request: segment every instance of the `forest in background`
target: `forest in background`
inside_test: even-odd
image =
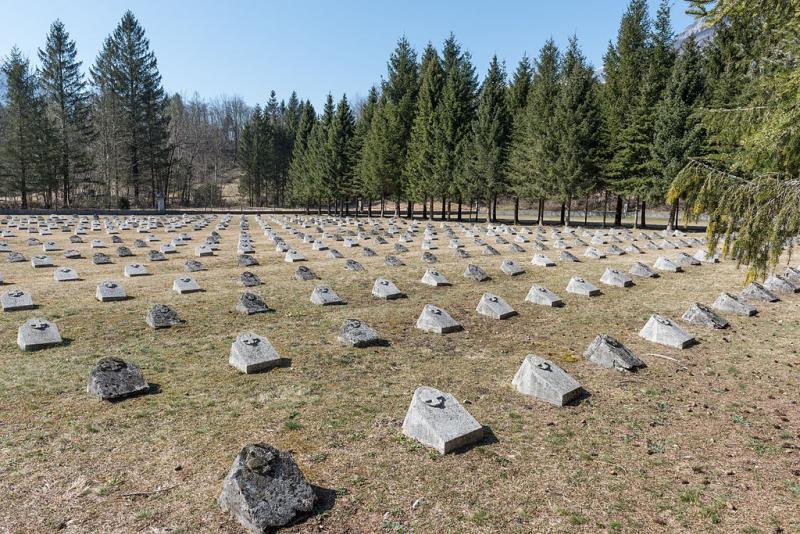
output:
[[[701,21],[702,45],[692,35],[678,41],[670,22],[670,2],[661,0],[656,16],[650,18],[646,0],[630,0],[599,69],[585,60],[577,35],[561,51],[550,38],[533,58],[524,57],[509,73],[502,59],[494,57],[482,78],[476,73],[471,56],[451,33],[439,48],[430,43],[420,52],[402,37],[388,60],[386,72],[359,103],[330,94],[320,111],[294,93],[282,101],[273,91],[266,102],[250,108],[238,97],[205,100],[166,94],[145,32],[131,12],[126,12],[87,71],[76,59],[76,45],[61,22],[54,22],[38,55],[38,69],[15,48],[4,58],[5,96],[0,107],[0,195],[8,207],[153,207],[161,194],[169,207],[222,206],[222,188],[231,175],[238,175],[239,196],[250,206],[292,207],[345,214],[383,210],[390,201],[396,215],[434,216],[434,201],[441,219],[495,218],[498,198],[513,202],[516,223],[520,202],[537,207],[540,221],[547,201],[561,206],[561,221],[569,225],[572,209],[601,204],[613,214],[613,224],[619,225],[628,206],[634,206],[636,225],[645,227],[648,206],[668,206],[672,227],[681,202],[687,217],[708,214],[711,241],[758,272],[771,265],[800,230],[800,139],[799,4],[798,0],[690,0],[687,9]]]

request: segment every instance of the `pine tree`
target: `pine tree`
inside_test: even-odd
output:
[[[544,200],[556,192],[554,186],[557,180],[556,167],[558,159],[558,134],[554,120],[555,108],[553,104],[558,101],[559,86],[560,54],[554,42],[551,38],[543,46],[536,61],[532,82],[528,95],[528,100],[522,116],[517,119],[513,134],[509,164],[509,174],[511,187],[515,195],[526,200],[539,202],[539,222],[543,222],[543,212]]]
[[[308,167],[308,144],[317,119],[315,111],[311,103],[307,100],[303,105],[294,142],[294,147],[288,175],[289,183],[288,187],[290,200],[295,203],[303,203],[308,208],[311,198]]]
[[[561,88],[559,92],[554,116],[555,130],[558,135],[558,157],[556,165],[558,195],[562,201],[566,203],[566,224],[569,225],[572,200],[579,196],[585,196],[597,187],[596,177],[598,160],[598,149],[600,142],[600,109],[597,97],[597,87],[592,67],[588,64],[578,45],[577,38],[573,35],[565,52],[561,80]]]
[[[436,133],[435,176],[444,192],[443,203],[448,199],[447,217],[450,217],[449,201],[455,198],[458,203],[458,216],[460,220],[462,202],[468,179],[466,150],[470,139],[471,125],[475,115],[476,103],[477,81],[469,52],[462,52],[462,48],[452,33],[445,41],[442,54],[443,70],[443,81],[441,98],[435,112],[436,118]]]
[[[410,200],[423,203],[423,211],[427,213],[427,199],[431,199],[430,217],[433,217],[433,199],[443,193],[443,185],[437,182],[435,173],[436,137],[436,109],[440,101],[443,75],[441,61],[435,48],[429,43],[424,52],[421,67],[421,77],[414,122],[410,139],[405,173],[408,177],[407,195]]]
[[[375,115],[379,99],[377,87],[373,85],[370,89],[366,100],[362,103],[356,119],[353,141],[354,162],[353,173],[353,191],[359,198],[359,204],[361,197],[368,196],[365,184],[365,178],[362,173],[363,169],[361,163],[364,153],[364,147],[368,133]],[[368,197],[368,207],[371,217],[371,201]],[[358,216],[358,208],[356,214]]]
[[[60,20],[56,20],[51,26],[44,49],[40,49],[38,53],[41,64],[41,86],[48,113],[54,124],[54,132],[57,146],[58,172],[61,178],[62,199],[64,206],[70,207],[74,178],[92,168],[91,161],[87,148],[92,138],[92,127],[89,114],[90,108],[89,95],[81,68],[81,62],[77,60],[77,48]]]
[[[510,119],[506,102],[506,80],[505,69],[494,55],[481,88],[476,118],[472,125],[472,136],[469,154],[469,181],[470,187],[466,189],[470,199],[487,202],[488,220],[495,222],[497,215],[493,208],[494,201],[506,188],[506,160],[510,127]]]
[[[334,118],[335,108],[332,96],[329,92],[320,119],[313,127],[307,147],[305,168],[307,184],[306,190],[310,195],[309,200],[315,200],[320,210],[323,202],[330,202],[334,195],[333,183],[331,181],[333,171],[332,167],[333,161],[328,139]]]
[[[4,138],[0,144],[0,171],[3,177],[4,193],[19,196],[21,209],[28,209],[30,195],[33,191],[37,177],[37,157],[39,138],[41,104],[36,95],[36,77],[31,71],[28,59],[22,56],[18,48],[14,47],[2,65],[2,73],[6,81]]]
[[[328,164],[331,195],[345,211],[344,215],[349,215],[346,204],[351,196],[355,193],[353,185],[353,174],[355,159],[354,145],[355,121],[347,98],[344,94],[336,107],[336,111],[332,121],[327,140],[328,147],[327,152],[330,159]]]
[[[507,92],[507,106],[510,118],[509,146],[508,151],[510,155],[514,137],[514,131],[522,121],[527,103],[529,93],[532,82],[533,71],[529,59],[527,55],[523,55],[515,71]],[[514,194],[514,224],[519,224],[519,196]],[[509,184],[510,191],[514,193],[514,188]]]

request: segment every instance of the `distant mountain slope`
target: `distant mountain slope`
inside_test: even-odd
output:
[[[675,47],[678,50],[682,49],[684,44],[690,35],[694,35],[696,41],[699,46],[702,47],[708,43],[713,37],[715,33],[715,29],[713,26],[707,27],[702,19],[698,19],[698,20],[686,28],[676,36]]]

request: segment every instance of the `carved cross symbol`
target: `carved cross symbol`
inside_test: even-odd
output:
[[[444,408],[445,402],[445,397],[443,396],[438,396],[434,399],[425,399],[425,403],[430,406],[434,408]]]

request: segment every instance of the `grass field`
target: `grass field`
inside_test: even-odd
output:
[[[363,274],[343,270],[344,260],[328,259],[275,225],[288,244],[305,252],[309,266],[347,302],[345,306],[320,308],[308,302],[314,283],[291,279],[297,264],[285,264],[250,216],[259,267],[244,269],[235,264],[238,217],[223,231],[221,249],[214,258],[198,258],[208,269],[194,274],[205,292],[178,296],[170,287],[211,225],[165,262],[149,263],[131,243],[142,235],[129,230],[120,234],[137,258],[115,258],[112,265],[93,266],[88,241],[98,237],[114,248],[104,231],[84,236],[85,245],[68,245],[67,234],[56,232],[51,239],[83,252],[84,259],[66,261],[60,252],[49,253],[57,265],[75,266],[82,281],[54,283],[51,269],[33,269],[29,263],[0,264],[6,286],[31,291],[38,310],[1,313],[0,319],[0,532],[242,532],[241,527],[216,505],[223,478],[242,445],[262,441],[292,452],[310,482],[328,491],[316,514],[287,530],[299,532],[800,532],[800,409],[798,405],[800,295],[760,306],[758,317],[728,317],[733,328],[718,332],[690,326],[700,343],[683,352],[652,344],[636,335],[653,312],[677,319],[694,300],[708,304],[722,291],[739,292],[745,273],[729,262],[695,267],[621,289],[602,286],[603,295],[588,300],[563,291],[571,275],[580,274],[597,285],[606,266],[626,269],[636,260],[652,265],[657,253],[592,260],[566,264],[547,269],[530,265],[531,246],[526,253],[485,256],[465,238],[471,259],[456,259],[440,231],[437,268],[451,280],[452,287],[432,288],[418,283],[427,265],[420,262],[419,234],[404,255],[405,267],[384,267],[383,258],[393,247],[365,241],[379,256],[362,259],[359,249],[327,243],[367,267]],[[454,394],[487,429],[487,439],[476,447],[443,457],[402,436],[400,427],[413,390],[426,384]],[[529,352],[550,358],[574,377],[592,394],[576,406],[557,408],[515,392],[509,382]],[[158,392],[112,404],[99,401],[85,393],[86,379],[97,358],[114,355],[135,363]],[[265,335],[291,365],[255,375],[239,375],[227,362],[231,343],[242,330]],[[648,367],[636,374],[621,374],[586,362],[582,352],[599,332],[615,336],[645,360]],[[56,322],[67,344],[35,353],[20,353],[15,342],[17,327],[34,315]],[[337,331],[346,317],[364,320],[392,343],[387,347],[348,350],[336,344]],[[254,289],[276,312],[244,317],[233,311],[240,292],[237,275],[246,269],[257,273],[265,284]],[[440,305],[464,325],[465,331],[438,337],[413,328],[425,303]],[[478,316],[474,310],[484,290],[503,296],[520,315],[500,322]],[[171,305],[186,321],[185,327],[153,331],[143,321],[148,307],[155,302]],[[522,303],[532,283],[541,283],[562,296],[566,306],[556,310]],[[93,298],[96,285],[107,278],[122,281],[132,299],[102,304]],[[392,279],[409,298],[385,303],[370,296],[373,280],[380,275]],[[471,261],[494,277],[484,284],[467,281],[461,275]],[[503,256],[513,258],[528,270],[512,279],[498,269]],[[153,276],[124,279],[124,264],[145,262]],[[29,259],[42,248],[25,246],[26,233],[5,240]],[[160,231],[162,243],[174,236]]]

